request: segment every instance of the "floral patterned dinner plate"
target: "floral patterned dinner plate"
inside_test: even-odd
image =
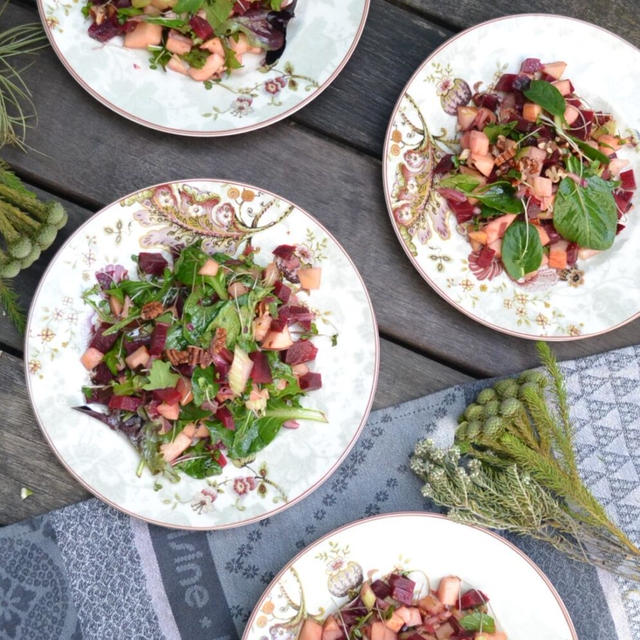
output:
[[[566,608],[549,580],[531,560],[505,539],[486,530],[456,523],[436,514],[404,512],[382,515],[347,525],[332,532],[306,548],[283,568],[266,590],[254,609],[241,640],[295,640],[305,617],[310,616],[322,619],[348,601],[348,593],[359,586],[363,580],[380,578],[395,570],[410,572],[410,577],[426,595],[427,578],[435,585],[443,576],[454,575],[461,577],[466,588],[477,588],[489,596],[493,615],[510,640],[577,640],[577,634]]]
[[[374,314],[365,286],[352,261],[330,233],[305,211],[270,193],[250,186],[211,180],[194,180],[153,186],[129,195],[104,208],[75,231],[48,266],[30,308],[26,342],[27,383],[35,415],[49,444],[68,471],[85,487],[107,503],[131,515],[165,526],[189,529],[225,528],[254,522],[285,509],[308,495],[330,476],[354,444],[368,416],[376,386],[379,362],[379,342]],[[223,475],[199,481],[183,474],[175,484],[145,471],[137,478],[138,454],[123,435],[110,430],[106,425],[71,408],[85,403],[81,389],[90,380],[79,359],[88,344],[94,314],[80,296],[95,283],[95,272],[109,265],[121,265],[135,274],[134,256],[142,250],[168,252],[171,247],[201,241],[205,251],[234,253],[243,249],[248,238],[259,251],[255,260],[262,265],[270,262],[271,251],[280,244],[297,244],[322,270],[322,286],[307,296],[305,302],[318,313],[317,370],[323,374],[323,387],[304,398],[304,406],[326,412],[328,424],[301,421],[298,430],[284,429],[270,445],[242,468],[226,465]]]
[[[640,218],[637,213],[638,197],[625,222],[626,226],[611,249],[587,260],[579,260],[576,267],[562,272],[547,269],[523,286],[508,278],[499,261],[481,269],[454,217],[434,187],[433,168],[456,132],[456,107],[468,101],[478,81],[483,80],[482,91],[497,81],[502,73],[517,71],[523,59],[531,56],[546,61],[563,60],[568,64],[566,74],[590,106],[613,114],[622,132],[637,139],[640,121],[638,84],[629,80],[628,69],[640,66],[640,51],[621,38],[594,25],[571,18],[547,15],[518,15],[493,20],[468,29],[442,45],[425,60],[404,89],[392,115],[385,142],[383,172],[386,201],[395,233],[413,265],[436,292],[460,311],[479,322],[504,333],[530,339],[567,340],[599,335],[625,324],[640,316],[640,262],[637,258],[637,248],[640,243]],[[640,146],[619,153],[630,160],[636,175],[640,175]]]
[[[203,85],[177,73],[150,69],[148,51],[123,48],[120,36],[103,45],[86,34],[91,22],[82,15],[80,3],[57,0],[38,0],[39,12],[51,44],[62,63],[80,85],[104,105],[123,116],[140,124],[169,133],[192,136],[216,136],[236,134],[261,128],[287,117],[315,98],[334,80],[350,58],[360,38],[371,0],[299,0],[295,17],[288,26],[286,50],[276,65],[268,69],[251,64],[207,88]]]

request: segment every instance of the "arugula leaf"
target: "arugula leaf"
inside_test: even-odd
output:
[[[532,225],[516,219],[507,229],[504,235],[501,248],[502,261],[508,274],[517,281],[539,268],[542,262],[543,250],[539,234]]]
[[[522,92],[526,97],[533,102],[539,105],[545,110],[555,116],[563,118],[566,108],[566,101],[560,92],[555,86],[548,82],[543,80],[532,80],[528,88]]]
[[[485,613],[476,612],[475,613],[469,614],[463,617],[459,620],[459,624],[466,630],[473,631],[478,631],[482,630],[484,632],[491,633],[495,633],[495,623],[493,618]]]
[[[607,182],[597,176],[587,178],[585,187],[579,186],[571,178],[564,178],[560,183],[554,203],[554,225],[557,231],[566,239],[577,244],[581,247],[597,250],[605,250],[612,246],[615,239],[617,224],[617,207],[610,187]]]
[[[177,4],[173,7],[173,11],[178,14],[183,13],[195,14],[202,6],[204,0],[178,0]]]
[[[476,176],[461,173],[459,174],[451,175],[439,181],[439,186],[449,188],[457,189],[466,193],[470,192],[481,184],[481,179]]]
[[[185,460],[175,465],[174,469],[179,469],[188,475],[197,479],[201,479],[222,473],[222,468],[217,460],[218,452],[207,449],[207,442],[201,441],[189,448],[185,453],[189,457]]]
[[[170,372],[171,364],[160,360],[154,360],[149,375],[149,382],[142,387],[145,390],[149,390],[172,388],[175,386],[180,378],[180,375]]]
[[[198,69],[202,68],[205,64],[208,57],[210,55],[208,51],[194,47],[187,53],[179,56],[192,67]]]
[[[489,207],[505,213],[517,214],[524,212],[524,207],[521,200],[515,196],[515,190],[508,182],[497,182],[472,193],[473,197],[478,199],[482,203]]]
[[[196,405],[200,407],[204,402],[213,400],[218,392],[219,386],[214,380],[214,371],[212,367],[204,369],[199,368],[195,371],[192,377],[192,386],[193,400]]]
[[[590,145],[586,142],[582,140],[571,135],[567,134],[570,139],[576,144],[584,155],[588,158],[593,161],[597,161],[603,164],[608,165],[611,159],[606,155]]]
[[[235,0],[206,0],[204,6],[208,21],[213,29],[215,31],[219,30],[222,25],[226,22],[235,4]]]
[[[495,143],[499,135],[507,137],[513,132],[518,123],[517,121],[510,121],[506,123],[492,124],[484,127],[483,131],[489,139],[491,144]]]
[[[138,375],[134,375],[122,382],[113,384],[112,389],[114,394],[120,396],[130,396],[144,388],[143,385],[146,381],[146,377]]]
[[[145,23],[160,25],[169,28],[179,29],[184,27],[188,24],[185,20],[179,19],[171,19],[165,18],[158,16],[146,16],[142,19]]]

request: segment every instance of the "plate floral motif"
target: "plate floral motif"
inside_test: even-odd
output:
[[[577,640],[577,636],[567,611],[554,588],[536,565],[506,540],[485,530],[452,522],[441,516],[423,513],[397,513],[379,516],[347,525],[328,534],[307,548],[289,562],[266,590],[257,604],[247,624],[242,640],[295,640],[305,618],[309,615],[320,620],[346,602],[353,591],[366,579],[383,576],[395,570],[413,572],[417,583],[426,588],[425,574],[434,581],[445,575],[459,575],[468,584],[490,595],[494,615],[511,640]],[[380,544],[384,540],[392,540],[393,544]]]
[[[365,422],[373,400],[379,363],[379,348],[377,328],[370,301],[356,268],[334,238],[311,216],[273,194],[245,185],[209,180],[198,180],[156,185],[125,197],[97,213],[75,232],[52,261],[39,286],[29,314],[26,345],[27,381],[36,416],[48,441],[64,465],[88,489],[107,502],[132,515],[167,526],[210,529],[234,526],[262,519],[295,503],[326,480],[351,448]],[[137,454],[125,439],[102,424],[71,409],[83,402],[81,387],[89,381],[79,359],[87,344],[93,318],[91,309],[82,303],[82,293],[93,284],[95,271],[105,268],[135,270],[132,257],[142,249],[168,252],[174,247],[198,241],[209,252],[237,253],[249,242],[258,249],[257,260],[268,262],[273,248],[282,243],[296,244],[302,259],[322,265],[323,287],[309,294],[308,305],[323,312],[319,315],[318,368],[323,374],[323,388],[307,397],[304,405],[325,410],[330,422],[320,428],[304,421],[299,429],[282,432],[275,443],[239,469],[228,464],[223,475],[200,481],[184,476],[175,484],[145,471],[140,479],[136,477]]]
[[[306,0],[297,4],[296,17],[289,26],[285,53],[275,65],[260,68],[258,57],[244,68],[216,82],[198,83],[179,74],[151,69],[148,51],[123,49],[119,37],[102,45],[87,35],[88,22],[81,13],[78,0],[38,0],[40,15],[54,50],[68,71],[87,91],[106,106],[125,117],[149,127],[171,133],[198,136],[230,135],[263,127],[290,115],[319,95],[335,78],[353,53],[364,27],[370,0]]]
[[[438,192],[433,170],[443,154],[456,150],[456,108],[469,102],[474,91],[490,87],[507,70],[517,68],[522,59],[529,56],[568,62],[568,74],[591,105],[613,113],[625,134],[637,139],[640,120],[636,106],[639,96],[636,85],[627,81],[623,68],[640,63],[640,51],[619,37],[585,22],[559,16],[520,15],[490,21],[463,32],[440,47],[421,65],[405,88],[392,115],[385,142],[383,173],[386,200],[394,229],[408,257],[425,280],[448,302],[474,319],[497,330],[524,338],[558,340],[583,338],[609,331],[630,321],[640,314],[640,264],[635,258],[635,249],[640,241],[640,221],[634,209],[628,216],[624,232],[618,236],[612,249],[560,273],[549,268],[522,286],[509,278],[496,258],[489,266],[477,265],[478,254],[471,251],[463,230]],[[640,173],[640,145],[622,152]],[[605,61],[613,54],[626,63],[613,70]],[[588,58],[578,43],[590,41]]]

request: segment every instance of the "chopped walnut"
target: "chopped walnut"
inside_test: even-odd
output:
[[[545,176],[550,179],[553,183],[557,183],[565,177],[567,176],[567,173],[561,168],[556,165],[552,165],[552,166],[548,168],[545,172]]]
[[[538,175],[541,169],[539,162],[527,156],[524,156],[518,160],[516,164],[517,168],[524,176],[529,175]]]
[[[164,309],[162,303],[158,302],[149,302],[142,307],[141,314],[141,318],[144,320],[150,320],[154,319],[163,313]]]

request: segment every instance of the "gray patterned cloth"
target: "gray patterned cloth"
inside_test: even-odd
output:
[[[205,533],[167,530],[132,519],[94,499],[0,530],[0,639],[77,640],[234,639],[240,636],[253,606],[278,570],[296,553],[322,535],[351,520],[398,510],[435,510],[421,498],[419,481],[406,466],[415,441],[428,435],[444,446],[450,443],[456,418],[482,382],[454,388],[372,414],[356,446],[335,474],[310,497],[281,514],[255,524],[228,531]],[[640,390],[640,347],[632,347],[563,364],[576,426],[580,469],[591,489],[635,542],[640,542]],[[567,605],[581,640],[640,640],[640,590],[633,584],[567,559],[548,545],[517,537],[513,542],[531,556],[549,576]]]

